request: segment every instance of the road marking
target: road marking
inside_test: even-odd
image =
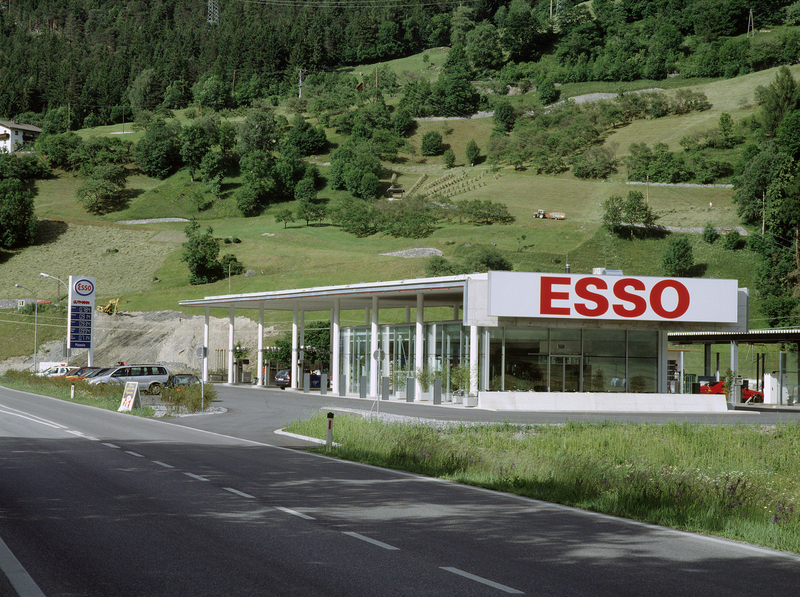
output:
[[[158,461],[152,461],[156,464],[163,467],[173,469],[171,468],[175,468],[171,465]]]
[[[227,487],[223,487],[222,489],[240,496],[243,497],[251,499],[255,499],[255,496],[250,495],[232,488]]]
[[[116,449],[120,449],[120,446],[110,443],[103,442],[103,446],[104,445],[108,447]]]
[[[23,567],[2,539],[0,539],[0,568],[9,581],[19,597],[45,597],[45,595]]]
[[[144,458],[144,456],[135,452],[126,450],[125,453],[126,453],[133,456],[141,458]]]
[[[0,410],[5,414],[14,416],[51,427],[59,429],[66,429],[66,426],[58,424],[24,412],[13,408],[4,406],[3,408],[8,410]]]
[[[442,569],[461,576],[500,590],[512,594],[524,594],[523,592],[501,584],[489,580],[466,572],[456,568],[450,567],[439,567]]]
[[[202,477],[194,474],[192,473],[184,472],[185,475],[200,481],[208,481],[208,479]]]
[[[347,535],[375,545],[388,550],[399,550],[399,548],[390,545],[376,540],[359,534],[354,532],[343,532]]]
[[[286,513],[305,519],[310,520],[315,520],[315,518],[288,508],[275,506],[275,508]]]

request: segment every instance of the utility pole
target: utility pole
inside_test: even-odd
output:
[[[299,86],[298,97],[301,98],[302,96],[302,88],[303,84],[302,79],[302,69],[298,69],[299,73]]]
[[[207,23],[214,25],[219,25],[219,11],[218,0],[208,0],[208,12]]]
[[[754,19],[752,7],[749,11],[748,23],[747,28],[747,33],[746,37],[754,36]]]

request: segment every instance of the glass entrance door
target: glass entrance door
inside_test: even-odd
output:
[[[581,356],[560,356],[552,355],[550,358],[550,392],[580,392]]]

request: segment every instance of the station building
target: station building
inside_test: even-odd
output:
[[[680,331],[740,333],[748,331],[748,292],[734,280],[643,277],[596,269],[591,275],[523,272],[501,272],[217,296],[179,302],[182,307],[204,307],[206,316],[204,344],[208,346],[210,309],[227,309],[230,317],[228,341],[228,382],[233,383],[234,322],[236,309],[258,310],[258,372],[263,370],[265,356],[263,323],[265,311],[292,311],[292,388],[302,387],[303,366],[311,356],[304,354],[304,323],[309,314],[322,312],[331,323],[330,381],[333,394],[386,399],[387,392],[404,399],[460,402],[462,394],[465,404],[496,410],[689,412],[727,410],[724,396],[671,393],[667,333]],[[731,368],[736,371],[737,347],[731,341]],[[203,361],[203,378],[208,379],[208,358]],[[346,312],[346,322],[361,321],[357,325],[341,325]],[[265,383],[259,374],[257,384]]]

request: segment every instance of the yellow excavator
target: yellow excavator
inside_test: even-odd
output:
[[[117,313],[120,298],[117,298],[110,301],[107,305],[103,306],[98,306],[96,310],[112,315]]]

